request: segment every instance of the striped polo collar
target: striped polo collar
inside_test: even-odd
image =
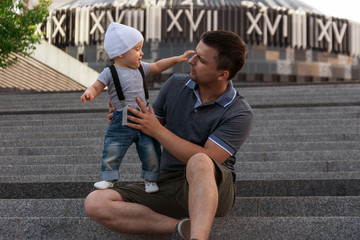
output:
[[[225,107],[231,103],[234,99],[236,95],[236,91],[234,87],[233,86],[232,80],[230,80],[227,87],[226,91],[218,98],[214,101],[220,105],[220,106]],[[198,91],[198,86],[194,81],[190,79],[186,84],[187,87],[193,90],[197,97],[199,98]]]

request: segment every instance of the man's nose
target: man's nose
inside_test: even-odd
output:
[[[189,64],[193,65],[194,64],[194,60],[195,56],[194,54],[188,61]]]

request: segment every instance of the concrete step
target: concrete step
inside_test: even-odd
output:
[[[325,95],[330,97],[343,96],[348,98],[355,97],[359,97],[356,94],[359,87],[359,84],[352,84],[348,85],[329,85],[309,86],[311,85],[303,86],[283,86],[261,87],[237,87],[236,89],[242,93],[246,98],[252,98],[260,100],[255,97],[262,96],[268,100],[273,100],[277,98],[283,97],[296,98],[301,99],[304,101],[308,99],[308,96],[315,98],[317,95],[322,101],[326,101],[328,99],[321,99],[320,97]],[[59,102],[67,100],[73,98],[79,101],[82,92],[69,92],[67,93],[51,93],[33,94],[31,93],[27,94],[21,93],[17,94],[13,94],[6,97],[6,99],[14,101],[16,103],[20,99],[13,95],[20,95],[24,99],[34,100],[35,101],[40,99],[44,100],[55,99]],[[151,96],[157,96],[158,90],[156,89],[150,89]],[[101,94],[107,96],[105,91]]]
[[[360,172],[356,171],[333,172],[300,172],[293,170],[295,171],[281,172],[262,172],[258,173],[254,172],[246,173],[237,173],[237,179],[241,181],[260,180],[320,180],[339,179],[337,180],[346,179],[360,179]]]
[[[245,152],[241,151],[236,155],[237,161],[243,161],[247,162],[254,161],[282,161],[280,162],[289,161],[325,161],[348,160],[353,160],[355,161],[360,159],[360,150],[350,150],[332,149],[334,150],[312,151],[288,151],[266,152]]]
[[[20,139],[22,139],[22,141],[28,141],[30,139],[38,139],[42,140],[47,139],[51,140],[54,139],[67,139],[80,138],[84,139],[89,138],[99,138],[103,139],[106,133],[106,129],[104,129],[100,131],[83,131],[65,132],[67,131],[61,132],[26,132],[10,133],[12,132],[4,133],[0,133],[1,140],[0,141],[6,141],[17,140],[21,141]],[[2,146],[1,143],[0,146]]]
[[[230,216],[235,217],[360,217],[360,196],[330,197],[326,196],[314,196],[312,197],[257,197],[253,198],[241,197],[237,197],[236,201]],[[11,218],[16,217],[20,218],[33,217],[86,217],[84,210],[84,198],[76,198],[74,199],[0,199],[0,218],[4,217]]]
[[[305,168],[306,164],[321,164],[326,164],[326,169],[339,168],[343,165],[346,166],[347,162],[353,164],[357,164],[358,159],[356,154],[349,156],[345,156],[341,159],[341,150],[338,154],[339,158],[337,160],[335,155],[333,160],[324,157],[317,159],[309,156],[305,159],[298,160],[290,157],[283,156],[280,158],[275,158],[271,159],[266,157],[265,153],[237,153],[237,162],[235,166],[236,169],[243,170],[249,168],[252,164],[257,165],[262,168],[273,168],[272,164],[282,164],[282,168],[286,168],[287,164],[291,166],[301,165]],[[41,165],[64,164],[100,164],[101,156],[101,152],[94,154],[80,154],[76,155],[75,153],[70,155],[45,155],[37,156],[39,155],[25,156],[0,156],[0,165],[10,165],[14,166],[21,165]],[[123,160],[123,164],[128,163],[139,163],[139,159],[137,154],[128,152]],[[250,158],[252,154],[254,158]],[[331,152],[335,154],[337,152]],[[255,167],[253,170],[256,171]],[[250,156],[249,158],[245,157]]]
[[[300,119],[294,120],[295,119],[285,120],[258,120],[257,116],[254,116],[253,128],[262,127],[304,127],[309,126],[313,127],[320,126],[347,126],[354,129],[359,129],[360,124],[360,120],[359,118],[337,119],[308,119],[304,120]]]
[[[0,156],[0,165],[14,165],[12,166],[21,165],[42,165],[65,164],[96,164],[96,163],[100,164],[101,158],[101,151],[96,154],[83,154],[77,155],[74,153],[70,155],[69,154],[65,155],[46,155],[37,156],[39,155],[27,156]],[[123,162],[134,162],[138,161],[137,154],[129,154],[127,153],[126,157]]]
[[[82,167],[69,165],[67,168],[55,166],[53,170],[48,170],[47,168],[42,166],[37,169],[47,170],[49,171],[40,174],[30,173],[33,172],[37,172],[32,168],[25,166],[25,167],[29,168],[29,172],[22,170],[12,171],[0,177],[0,183],[31,183],[35,186],[39,183],[48,183],[46,182],[56,183],[79,182],[79,183],[88,182],[95,182],[99,180],[99,166],[93,167]],[[323,180],[336,179],[360,179],[360,175],[359,171],[325,171],[321,172],[317,171],[312,171],[300,172],[295,169],[282,172],[240,172],[236,172],[238,181],[265,180],[315,180],[319,179]],[[143,181],[140,177],[140,167],[136,166],[125,172],[121,171],[125,166],[120,170],[120,182]],[[75,169],[73,170],[66,171],[67,169],[72,167]],[[51,189],[47,190],[51,192]]]
[[[72,147],[72,152],[68,153],[69,147],[48,148],[44,147],[30,148],[21,148],[23,147],[9,149],[7,148],[2,148],[2,155],[0,155],[0,159],[5,159],[4,164],[13,164],[22,163],[22,161],[29,162],[29,163],[34,160],[33,164],[40,163],[45,163],[47,162],[52,163],[58,160],[67,162],[74,160],[74,163],[80,163],[84,160],[88,159],[101,158],[102,146],[97,146],[95,150],[90,146],[88,147]],[[280,151],[260,152],[262,151],[245,152],[241,151],[236,154],[237,162],[269,162],[274,161],[287,162],[298,161],[315,161],[313,162],[322,161],[356,161],[360,159],[360,150],[346,150],[332,149],[334,150],[308,151]],[[137,159],[137,155],[132,145],[128,151],[126,157],[130,159],[129,162]],[[89,160],[90,163],[93,160]]]
[[[281,126],[276,127],[268,126],[252,128],[251,133],[252,134],[291,134],[295,135],[308,134],[323,134],[327,133],[344,134],[352,134],[356,133],[360,131],[359,126],[350,127],[344,126],[337,126],[331,125],[327,126],[322,125],[318,126],[304,126],[300,127],[296,126],[281,127]]]
[[[357,107],[357,109],[350,109],[334,112],[317,112],[313,107],[312,112],[303,112],[297,107],[298,111],[293,113],[289,112],[290,108],[283,109],[283,112],[279,111],[278,112],[268,111],[270,112],[261,111],[258,109],[254,109],[254,116],[256,120],[264,121],[275,120],[313,120],[317,119],[321,120],[328,119],[360,119],[360,107]]]
[[[48,147],[16,147],[8,148],[0,147],[0,156],[9,156],[13,155],[17,156],[28,155],[56,155],[61,154],[59,155],[74,154],[72,153],[79,154],[84,153],[90,154],[94,154],[101,153],[103,148],[102,145],[97,145],[95,146],[72,146],[74,147],[68,146],[55,146],[50,148]]]
[[[330,93],[320,93],[317,95],[309,94],[305,94],[301,96],[297,95],[292,95],[292,93],[285,94],[281,95],[276,95],[278,96],[264,94],[260,99],[255,99],[256,97],[259,98],[260,95],[255,95],[254,97],[249,94],[243,94],[244,96],[250,104],[259,105],[263,104],[266,105],[272,104],[273,105],[280,105],[289,104],[298,105],[315,104],[330,103],[335,105],[342,104],[355,103],[359,103],[360,98],[357,94],[356,89],[347,95],[343,93],[333,95]]]
[[[293,167],[290,163],[280,163],[276,162],[269,164],[258,163],[254,164],[238,164],[235,171],[238,179],[244,180],[259,179],[286,179],[290,180],[303,179],[341,179],[360,178],[359,163],[347,162],[342,161],[334,164],[330,163],[295,163]],[[0,182],[46,182],[55,179],[60,182],[66,182],[70,179],[81,182],[90,179],[97,182],[100,169],[100,163],[94,164],[82,164],[42,165],[16,165],[0,166]],[[140,163],[124,163],[120,167],[120,177],[121,181],[139,181],[140,177],[141,167]]]
[[[65,132],[45,132],[5,133],[1,133],[0,146],[4,147],[7,146],[15,146],[19,147],[24,145],[29,146],[41,145],[41,142],[48,141],[50,145],[56,141],[65,141],[72,142],[71,146],[75,144],[80,145],[81,142],[94,141],[102,141],[107,131],[101,131]],[[354,133],[340,133],[304,134],[265,134],[251,134],[244,144],[262,142],[262,143],[301,142],[327,142],[350,141],[360,141],[360,134]]]
[[[336,180],[347,179],[360,179],[360,173],[351,171],[343,172],[303,172],[289,171],[287,172],[272,172],[250,173],[237,172],[237,178],[239,181],[264,180],[286,180],[290,181],[295,180],[327,180],[332,179]],[[22,175],[0,176],[0,183],[32,183],[35,187],[39,183],[60,183],[77,182],[81,183],[86,182],[91,182],[93,183],[99,180],[98,168],[94,168],[92,172],[87,174],[81,172],[73,175],[69,175],[62,173],[52,174]],[[120,173],[120,182],[143,181],[140,177],[140,172],[139,168],[134,169],[128,173]],[[46,190],[51,192],[51,188]]]
[[[352,116],[356,116],[359,112],[360,106],[315,106],[317,107],[312,106],[292,107],[293,106],[282,107],[278,107],[274,106],[265,108],[254,105],[253,110],[256,116],[258,115],[263,117],[270,116],[278,116],[280,113],[283,117],[292,116],[301,116],[305,118],[319,118],[319,116],[334,116],[336,117],[340,114],[352,114]],[[73,108],[77,111],[68,111],[70,112],[53,110],[39,109],[36,111],[27,110],[21,111],[5,111],[0,111],[0,120],[24,120],[24,115],[28,120],[49,119],[56,119],[58,115],[62,119],[77,119],[81,116],[88,116],[89,119],[96,118],[102,119],[100,117],[107,113],[108,105],[103,107],[103,112],[99,111],[99,107],[94,107],[92,113],[90,107],[86,108],[88,109]],[[39,113],[37,111],[43,111]]]
[[[315,240],[342,239],[351,240],[357,240],[360,233],[359,227],[360,221],[360,217],[259,217],[229,217],[215,219],[209,238],[209,240],[226,240],[230,239],[243,240],[254,240],[263,239],[272,240],[285,239],[300,240],[304,239]],[[0,218],[0,229],[4,240],[23,239],[31,239],[35,240],[42,239],[62,240],[83,239],[93,239],[149,240],[147,239],[167,240],[171,238],[171,234],[157,235],[138,235],[120,234],[113,232],[85,217],[64,218],[58,217],[35,217],[31,218]]]
[[[256,106],[274,106],[279,105],[283,106],[288,105],[299,106],[310,105],[314,106],[329,105],[360,105],[360,98],[358,94],[359,86],[354,84],[352,89],[345,87],[339,87],[335,88],[331,87],[322,89],[309,86],[292,89],[288,89],[285,87],[273,87],[259,91],[252,88],[239,88],[240,93],[245,96],[250,104]],[[0,105],[0,112],[31,111],[42,110],[53,110],[86,109],[97,108],[95,109],[107,108],[108,98],[104,91],[95,101],[86,104],[82,104],[79,99],[82,93],[81,91],[76,93],[55,93],[33,94],[13,94],[0,97],[0,102],[5,103]],[[150,91],[150,99],[152,102],[159,91]]]
[[[360,152],[358,148],[360,135],[360,104],[359,85],[263,87],[238,89],[254,108],[254,125],[250,137],[237,155],[236,174],[237,200],[229,218],[217,218],[214,223],[210,239],[271,239],[357,239],[360,234]],[[79,99],[82,92],[77,93],[17,94],[0,95],[0,225],[1,239],[169,239],[170,235],[130,235],[114,233],[87,218],[83,210],[83,198],[93,190],[93,184],[98,178],[103,140],[107,127],[106,119],[108,99],[105,91],[92,103],[82,104]],[[140,181],[140,163],[135,150],[131,147],[121,167],[121,179],[118,184]],[[152,101],[157,93],[156,89],[150,93]]]
[[[349,150],[327,149],[325,150],[317,150],[307,151],[309,150],[299,151],[294,150],[288,151],[280,151],[258,152],[243,152],[241,151],[236,154],[237,162],[243,162],[276,161],[284,162],[285,161],[347,161],[352,160],[354,161],[359,160],[360,150]],[[0,148],[0,156],[12,156],[13,158],[17,156],[41,156],[48,155],[50,159],[55,155],[72,155],[72,154],[80,156],[83,154],[86,156],[90,154],[91,155],[101,156],[102,150],[102,146],[76,146],[74,147],[54,147],[50,148],[46,147],[38,147],[30,148],[26,147],[12,148]],[[135,151],[128,150],[131,161],[136,160],[136,156]],[[83,157],[81,158],[85,159],[87,158]]]
[[[71,119],[75,120],[84,119],[104,119],[105,116],[106,118],[107,111],[104,110],[103,112],[98,112],[96,111],[92,112],[88,111],[84,112],[62,113],[50,113],[48,112],[43,114],[31,113],[32,112],[25,113],[19,112],[16,114],[9,114],[1,113],[0,111],[0,120],[1,122],[6,121],[25,121],[23,120],[30,121],[36,121],[41,120],[46,121],[66,119]]]
[[[291,115],[306,115],[310,114],[310,116],[315,116],[319,114],[324,114],[349,113],[358,113],[359,111],[359,106],[335,106],[337,105],[329,106],[315,106],[317,107],[312,106],[294,107],[289,106],[287,107],[281,107],[261,108],[257,108],[255,104],[254,113],[257,115],[276,115],[283,114],[284,116]]]
[[[105,121],[103,124],[91,125],[66,125],[44,126],[26,126],[4,127],[0,127],[0,134],[5,133],[18,133],[37,132],[80,132],[89,131],[87,132],[96,131],[103,131],[105,132],[107,128],[107,125]]]
[[[42,179],[44,175],[67,176],[79,176],[90,175],[96,180],[99,169],[101,159],[101,155],[73,156],[61,155],[55,156],[5,157],[0,157],[0,170],[2,181],[14,177],[25,182],[27,181],[26,177],[37,175]],[[313,160],[303,161],[287,160],[289,161],[238,161],[234,167],[239,179],[248,179],[251,175],[255,180],[265,176],[280,177],[290,179],[300,176],[305,177],[304,174],[307,174],[307,178],[313,179],[315,177],[325,176],[330,177],[330,174],[342,176],[349,178],[348,175],[353,176],[356,172],[360,172],[360,162],[356,160],[311,161]],[[135,174],[140,172],[141,164],[137,154],[127,154],[122,163],[120,170],[121,174]]]
[[[106,115],[102,114],[102,118],[94,118],[88,119],[86,115],[76,115],[80,118],[74,119],[47,119],[29,120],[25,118],[27,120],[15,120],[11,121],[7,120],[3,121],[0,122],[2,127],[24,126],[53,126],[74,125],[97,125],[102,124],[106,125],[107,124]],[[85,118],[83,117],[86,116]]]
[[[254,108],[254,117],[259,116],[258,119],[270,120],[274,120],[278,119],[282,120],[291,119],[325,119],[327,118],[331,119],[342,118],[359,118],[360,110],[360,106],[343,106],[339,107],[333,106],[331,107],[301,107],[271,108]],[[94,112],[77,110],[70,113],[62,112],[57,113],[43,110],[42,114],[38,114],[37,112],[26,111],[24,112],[20,111],[14,112],[0,112],[0,121],[19,121],[23,120],[30,121],[34,120],[38,121],[41,120],[45,122],[52,120],[58,120],[67,119],[78,120],[97,119],[102,122],[106,116],[107,109],[103,109],[101,112],[94,108]]]
[[[103,148],[103,141],[100,139],[95,139],[94,141],[88,140],[89,143],[95,143],[91,145],[82,144],[82,142],[71,145],[71,140],[68,144],[60,145],[56,145],[56,143],[63,143],[60,141],[49,141],[49,145],[44,145],[44,142],[38,141],[33,145],[27,146],[12,147],[10,146],[0,147],[0,156],[9,155],[7,156],[15,155],[19,156],[24,155],[55,155],[60,154],[62,155],[76,153],[84,153],[92,154],[101,153]],[[269,153],[273,152],[286,151],[308,152],[313,151],[334,151],[335,149],[350,150],[358,149],[360,142],[356,141],[340,141],[336,142],[294,142],[288,143],[284,142],[278,143],[248,143],[243,145],[240,152],[264,152]],[[3,142],[7,145],[7,142]]]
[[[360,196],[360,177],[347,179],[343,178],[333,179],[329,178],[297,179],[246,179],[242,180],[240,175],[235,183],[237,188],[237,197],[287,197],[310,196]],[[68,198],[85,198],[94,188],[93,183],[98,180],[98,176],[78,176],[65,176],[65,177],[50,175],[17,177],[8,178],[9,181],[0,181],[0,193],[1,199],[45,199]],[[134,174],[124,174],[121,179],[117,184],[122,185],[131,182],[143,182],[139,177],[139,173]],[[29,181],[23,181],[25,179]]]
[[[277,120],[265,120],[255,115],[254,117],[253,128],[268,126],[273,127],[287,127],[291,126],[295,127],[310,126],[342,126],[342,125],[355,128],[359,126],[360,121],[358,117],[343,119],[345,118],[333,119],[329,118],[321,119],[300,119],[300,117],[297,119]],[[19,120],[11,121],[5,120],[0,122],[2,128],[13,127],[21,127],[54,126],[84,125],[102,125],[106,126],[107,122],[105,116],[102,116],[102,118],[90,119],[55,119],[23,120]]]
[[[106,131],[96,131],[94,132],[40,132],[14,133],[4,133],[0,134],[1,137],[0,142],[0,146],[4,147],[7,146],[15,146],[20,147],[25,145],[30,146],[39,145],[48,139],[50,145],[51,144],[56,141],[68,141],[78,145],[82,142],[93,141],[103,141]],[[322,134],[300,134],[296,135],[286,134],[274,134],[270,135],[256,134],[251,134],[246,141],[245,144],[261,142],[263,143],[300,142],[328,142],[351,141],[360,141],[360,135],[355,133],[350,133],[346,134],[340,133],[336,134],[330,133],[324,133]],[[17,145],[10,145],[15,144]]]
[[[343,106],[339,107],[335,106],[323,107],[297,107],[275,108],[277,107],[269,108],[256,108],[256,105],[254,108],[254,117],[258,116],[262,119],[268,120],[285,119],[323,119],[327,118],[331,119],[342,118],[359,118],[360,106]],[[41,114],[36,111],[28,111],[0,112],[0,121],[16,121],[27,120],[35,121],[42,120],[45,122],[51,120],[62,120],[71,119],[87,121],[88,120],[96,119],[100,121],[103,120],[107,112],[107,106],[101,111],[96,107],[92,113],[88,108],[85,112],[80,109],[76,109],[76,111],[68,111],[70,112],[62,111],[50,111],[42,110]]]
[[[243,180],[237,179],[236,184],[238,197],[278,197],[323,196],[360,196],[360,179],[353,178],[355,179],[310,179],[288,180],[285,179],[281,180],[276,179],[264,180]]]
[[[260,126],[252,128],[251,134],[316,134],[333,133],[337,133],[352,134],[360,131],[359,126],[355,123],[349,127],[344,125],[339,126],[329,125],[309,126],[284,126],[286,127],[278,126]],[[0,127],[0,134],[7,133],[17,133],[40,132],[80,132],[103,131],[105,132],[107,128],[107,123],[92,125],[66,125],[44,126],[24,126],[4,127]]]
[[[73,167],[77,170],[76,174],[70,171],[66,172],[67,171],[59,172],[66,167],[55,167],[55,169],[60,171],[54,173],[55,170],[39,174],[31,174],[31,171],[13,170],[11,174],[5,174],[4,176],[0,176],[0,183],[32,183],[36,185],[36,183],[59,182],[59,183],[76,182],[96,182],[99,178],[99,165],[93,168],[87,167]],[[238,181],[265,180],[315,180],[319,179],[323,180],[336,179],[360,179],[360,174],[358,170],[353,171],[349,170],[343,171],[324,171],[322,172],[313,170],[309,171],[301,172],[294,168],[295,169],[281,172],[268,171],[260,172],[252,171],[254,172],[246,172],[236,171]],[[134,166],[126,172],[122,171],[125,167],[125,164],[121,170],[120,168],[120,181],[143,181],[140,178],[140,166]],[[351,165],[348,165],[347,168],[351,168]],[[39,167],[40,169],[44,169],[44,167]],[[69,168],[74,166],[68,165]],[[29,170],[34,171],[31,167]]]
[[[68,93],[54,93],[32,94],[16,94],[4,96],[3,100],[0,96],[0,102],[4,102],[4,104],[0,104],[0,112],[13,113],[20,113],[24,111],[28,112],[31,111],[53,111],[76,110],[101,109],[107,109],[109,100],[106,92],[102,92],[96,99],[97,100],[83,104],[80,99],[82,92],[70,92]],[[154,93],[150,94],[152,102],[155,97]]]
[[[300,88],[297,92],[291,91],[286,93],[281,92],[285,87],[280,87],[268,88],[269,91],[255,92],[251,92],[252,89],[248,88],[238,88],[238,90],[247,100],[251,104],[281,104],[288,103],[286,104],[330,103],[341,103],[358,102],[360,98],[358,95],[359,85],[358,87],[351,90],[346,90],[339,89],[338,91],[330,92],[318,91],[317,93],[311,92],[302,92]],[[76,108],[81,107],[108,105],[108,97],[106,92],[101,93],[94,101],[83,104],[81,103],[80,98],[83,92],[74,92],[72,93],[57,93],[29,94],[14,94],[1,97],[0,98],[4,104],[0,104],[0,109],[10,109],[8,105],[3,102],[5,101],[15,107],[30,107],[36,109],[42,108],[43,109],[53,109],[56,107],[71,105]],[[156,97],[158,91],[149,90],[150,100],[153,101]],[[23,99],[20,102],[19,99]]]
[[[265,152],[270,153],[268,152],[289,151],[318,151],[339,149],[344,150],[353,150],[358,149],[360,142],[354,141],[340,141],[338,142],[297,142],[263,143],[247,143],[242,146],[241,151],[246,152],[252,152],[256,151],[259,152]]]
[[[230,216],[243,217],[342,217],[360,217],[360,196],[349,196],[345,197],[341,196],[309,196],[307,197],[254,197],[250,198],[244,197],[237,197],[235,204],[230,215]]]
[[[15,176],[23,177],[26,176],[43,176],[47,175],[54,176],[81,176],[92,175],[97,176],[100,171],[100,161],[96,164],[77,164],[39,165],[21,165],[13,166],[15,165],[0,166],[0,178]],[[140,175],[141,167],[138,163],[133,164],[131,163],[124,163],[120,169],[120,174],[129,174],[131,175],[136,174]],[[78,179],[81,181],[81,178]]]
[[[340,161],[288,161],[284,162],[276,161],[263,162],[265,161],[253,162],[237,162],[235,166],[235,171],[240,175],[246,173],[254,173],[252,174],[261,173],[274,173],[297,172],[311,172],[315,173],[320,172],[356,172],[360,171],[360,161],[356,160],[343,161],[339,160]]]
[[[350,175],[360,175],[360,165],[359,161],[341,161],[319,162],[298,162],[291,161],[287,162],[240,162],[236,164],[235,171],[239,178],[243,178],[246,176],[253,175],[255,179],[265,174],[272,174],[280,176],[280,175],[291,174],[289,179],[294,179],[298,174],[305,178],[304,174],[320,177],[321,174],[334,174],[341,175],[344,177]],[[66,164],[47,164],[37,165],[32,163],[31,165],[4,165],[0,165],[0,179],[4,179],[7,177],[13,177],[24,178],[27,176],[59,176],[79,176],[78,182],[82,180],[80,176],[97,176],[100,170],[100,160],[97,160],[94,164],[94,161],[84,164],[76,164],[72,163]],[[140,175],[141,169],[141,164],[135,156],[134,160],[130,162],[128,158],[123,160],[120,170],[120,175],[129,174],[132,176],[137,174]]]
[[[312,134],[299,134],[295,135],[289,134],[274,134],[270,135],[258,134],[250,134],[245,144],[262,142],[263,143],[271,143],[294,142],[327,142],[350,141],[360,141],[360,135],[354,132],[352,133],[344,134],[340,133],[336,134],[334,133]]]
[[[76,138],[79,136],[72,138],[68,137],[64,138],[42,139],[33,139],[25,138],[13,140],[0,140],[0,146],[4,147],[5,148],[11,148],[15,146],[18,147],[39,147],[43,146],[43,147],[66,146],[85,146],[94,145],[94,146],[98,145],[102,146],[102,145],[104,141],[104,136],[94,137],[90,137]]]
[[[56,100],[45,100],[51,102],[52,108],[41,108],[34,104],[30,99],[29,106],[20,105],[21,110],[15,106],[6,104],[8,100],[4,100],[5,106],[6,108],[0,110],[0,120],[9,118],[4,115],[12,116],[19,120],[19,116],[30,114],[35,116],[33,118],[40,116],[45,113],[50,118],[59,113],[64,114],[64,117],[71,117],[77,114],[82,115],[87,114],[97,114],[106,113],[105,109],[108,109],[108,101],[106,100],[95,105],[96,100],[88,104],[82,104],[78,106],[71,106],[75,104],[68,103],[58,106],[54,106]],[[311,114],[315,115],[322,114],[332,114],[344,112],[358,112],[360,106],[356,104],[345,104],[339,105],[335,103],[319,104],[306,104],[302,105],[286,104],[286,101],[282,104],[275,105],[271,104],[267,105],[263,104],[262,105],[252,104],[255,113],[260,114]],[[97,110],[92,113],[90,109]],[[98,110],[103,108],[103,112]],[[77,111],[69,111],[72,109]],[[67,112],[63,110],[70,110]],[[262,99],[262,96],[258,97]]]
[[[341,118],[358,118],[359,116],[360,106],[343,106],[341,107],[324,107],[308,108],[304,107],[300,108],[299,107],[277,108],[263,108],[265,109],[257,108],[253,109],[255,116],[260,116],[259,119],[270,120],[274,120],[279,119],[283,120],[288,119],[321,119],[328,118],[332,119]],[[84,120],[87,119],[98,119],[102,120],[106,114],[105,109],[104,112],[89,112],[91,111],[82,112],[64,113],[58,114],[49,112],[46,114],[38,114],[29,112],[27,113],[18,112],[18,114],[6,114],[4,113],[0,114],[0,121],[15,121],[28,120],[26,121],[34,120],[38,120],[42,119],[45,120],[68,119]]]

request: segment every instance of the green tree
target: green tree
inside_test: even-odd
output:
[[[18,0],[0,0],[0,68],[5,68],[16,62],[17,58],[10,54],[14,53],[22,55],[29,56],[35,48],[35,44],[40,43],[41,37],[40,35],[35,33],[37,24],[45,22],[49,13],[48,8],[51,2],[47,0],[39,0],[37,5],[33,9],[28,9],[24,1]]]

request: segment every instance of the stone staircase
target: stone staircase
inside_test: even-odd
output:
[[[254,125],[250,136],[237,155],[237,197],[235,206],[229,218],[215,218],[210,239],[243,240],[260,239],[273,240],[284,239],[345,240],[360,239],[360,84],[342,84],[337,85],[282,86],[272,87],[245,87],[239,89],[254,109]],[[93,189],[92,184],[97,180],[104,136],[107,126],[107,96],[104,92],[93,102],[81,105],[79,92],[65,93],[0,93],[0,239],[120,239],[125,240],[160,239],[170,239],[170,235],[131,235],[115,233],[97,224],[86,216],[83,209],[84,198]],[[135,149],[131,147],[121,167],[122,175],[121,184],[133,181],[141,181],[139,174],[140,165]],[[151,99],[155,98],[158,90],[151,90]]]

